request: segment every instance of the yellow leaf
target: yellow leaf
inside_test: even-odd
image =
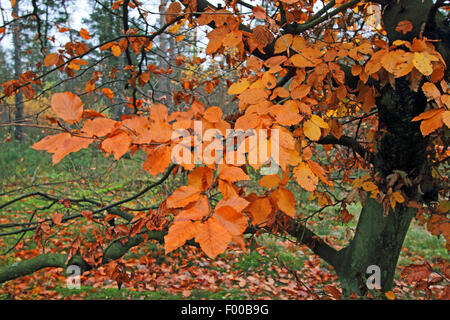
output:
[[[378,188],[374,183],[370,181],[367,181],[361,184],[361,185],[364,190],[369,192],[370,191],[374,191],[378,190]]]
[[[317,186],[318,182],[318,178],[313,172],[309,166],[305,163],[303,161],[300,165],[295,168],[294,169],[293,173],[295,177],[298,184],[304,189],[311,192],[315,190]]]
[[[423,75],[428,76],[432,74],[433,72],[433,68],[431,62],[431,60],[425,55],[419,52],[415,52],[414,54],[413,63],[417,70],[423,74]]]
[[[250,86],[250,82],[246,79],[242,79],[236,83],[233,83],[229,88],[227,92],[228,94],[233,95],[239,94],[243,92]]]
[[[309,139],[313,141],[317,141],[319,140],[321,136],[321,132],[320,127],[315,124],[312,120],[306,120],[303,125],[303,129],[305,136]]]
[[[292,44],[293,40],[293,38],[292,34],[285,34],[276,40],[274,47],[274,54],[286,51],[288,47]]]
[[[319,127],[321,128],[328,129],[329,127],[327,123],[320,117],[316,115],[312,115],[311,117],[311,121]]]

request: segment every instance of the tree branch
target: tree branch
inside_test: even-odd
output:
[[[19,277],[34,273],[39,270],[50,267],[56,267],[65,268],[71,265],[76,265],[80,267],[83,273],[93,267],[89,265],[78,255],[73,256],[68,262],[66,262],[69,257],[68,254],[50,253],[48,254],[42,254],[32,258],[0,268],[0,283],[15,279]],[[128,239],[128,241],[124,244],[119,240],[115,240],[105,250],[103,254],[102,264],[121,258],[131,248],[140,244],[146,239],[157,240],[162,242],[166,231],[150,231],[152,232],[147,232],[146,237],[143,235],[137,235]]]
[[[331,265],[335,268],[338,263],[339,257],[339,251],[335,249],[314,233],[302,224],[295,222],[286,230],[291,236],[296,238],[300,242],[304,244],[309,247],[312,251]]]
[[[322,144],[342,145],[350,148],[353,150],[363,158],[367,160],[370,163],[374,162],[373,161],[373,157],[374,155],[365,148],[358,142],[352,138],[347,136],[342,136],[338,139],[332,135],[328,135],[328,136],[322,138],[317,141],[317,143]]]

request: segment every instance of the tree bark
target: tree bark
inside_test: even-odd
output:
[[[391,290],[393,286],[393,281],[398,260],[403,243],[414,214],[414,209],[402,206],[398,206],[389,213],[387,217],[383,217],[383,211],[380,204],[374,198],[367,198],[359,219],[354,238],[347,247],[339,252],[338,262],[335,268],[342,286],[344,297],[349,297],[352,292],[358,295],[364,295],[370,289],[367,285],[367,278],[372,274],[368,272],[368,266],[374,266],[378,267],[380,271],[381,289],[384,292]]]
[[[427,160],[428,139],[420,132],[419,123],[411,122],[413,118],[426,110],[427,100],[422,90],[414,91],[410,88],[408,80],[404,77],[395,80],[395,88],[388,84],[379,90],[380,95],[376,100],[379,117],[379,138],[375,152],[374,165],[374,173],[384,179],[396,170],[400,170],[406,173],[410,179],[420,178],[420,188],[416,186],[402,188],[409,198],[426,202],[437,198],[433,186],[430,165]],[[367,281],[369,265],[379,267],[382,293],[391,290],[401,248],[414,215],[414,209],[400,204],[385,217],[380,203],[368,195],[359,219],[355,235],[350,244],[338,253],[337,261],[334,266],[341,282],[344,296],[349,297],[352,292],[363,296],[368,290]],[[436,35],[435,30],[429,29],[430,17],[434,4],[431,0],[401,0],[386,2],[383,8],[383,20],[389,41],[402,40],[412,41],[413,38],[420,38],[428,27],[429,34]],[[394,30],[401,20],[410,20],[414,26],[413,30],[405,35]],[[443,39],[438,48],[445,60],[449,56],[448,39]],[[440,13],[436,13],[432,20],[447,34],[449,27],[444,25]]]

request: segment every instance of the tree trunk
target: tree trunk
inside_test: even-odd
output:
[[[437,194],[433,185],[433,179],[427,157],[428,138],[424,138],[417,122],[410,122],[413,118],[426,110],[427,100],[421,89],[415,91],[410,88],[408,79],[404,77],[396,79],[394,88],[389,84],[377,88],[380,94],[375,100],[379,116],[378,140],[376,146],[374,164],[374,173],[382,180],[381,189],[386,189],[386,177],[398,170],[404,172],[411,181],[418,180],[420,185],[403,186],[402,190],[408,198],[424,202],[437,199]],[[352,292],[362,296],[369,291],[367,277],[375,274],[379,270],[380,289],[384,292],[391,290],[401,248],[414,214],[414,209],[399,204],[384,218],[381,204],[368,195],[358,222],[354,238],[347,247],[338,253],[334,266],[342,284],[344,296],[349,297]],[[391,44],[396,40],[405,40],[410,41],[414,38],[420,38],[422,34],[434,38],[439,31],[448,34],[448,26],[444,24],[442,14],[434,11],[434,3],[430,0],[400,0],[385,2],[382,9],[384,26]],[[410,20],[414,26],[413,30],[405,35],[395,30],[401,20]],[[449,51],[448,39],[439,43],[438,48],[444,58],[448,63]]]
[[[344,296],[347,297],[352,293],[363,295],[371,288],[367,284],[367,278],[372,275],[372,270],[379,268],[380,274],[374,274],[376,283],[377,276],[379,276],[380,283],[378,283],[384,293],[392,289],[396,267],[402,245],[414,214],[414,209],[402,206],[397,206],[395,210],[391,210],[388,216],[384,217],[382,207],[374,198],[367,198],[359,219],[355,235],[349,246],[339,252],[339,262],[336,267],[336,271],[339,277],[342,287]]]
[[[20,37],[21,29],[19,19],[14,23],[13,32],[14,58],[14,68],[15,78],[18,79],[22,73],[21,58],[21,41]],[[19,90],[15,97],[15,108],[14,112],[15,118],[15,122],[19,122],[23,120],[23,93]],[[15,139],[22,142],[23,136],[23,130],[21,126],[15,126]],[[19,17],[19,1],[16,1],[15,5],[13,9],[13,14]]]

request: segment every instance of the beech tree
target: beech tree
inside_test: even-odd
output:
[[[1,210],[26,197],[39,197],[49,202],[65,201],[73,206],[90,205],[91,209],[63,216],[54,215],[33,223],[15,225],[18,229],[0,234],[4,236],[33,230],[36,243],[50,235],[54,226],[65,226],[75,219],[95,220],[108,231],[88,246],[81,235],[74,240],[67,253],[45,253],[0,269],[0,283],[49,267],[65,267],[75,264],[86,270],[120,258],[132,247],[152,239],[163,242],[166,254],[185,245],[197,245],[212,259],[226,251],[231,242],[248,248],[244,235],[268,233],[288,235],[309,248],[333,267],[339,277],[345,297],[367,294],[367,269],[376,265],[381,272],[381,292],[390,292],[402,245],[412,220],[417,219],[433,234],[450,240],[447,162],[449,156],[450,96],[448,65],[450,61],[449,1],[439,0],[333,0],[329,1],[295,0],[266,1],[264,6],[241,0],[226,1],[217,6],[205,0],[172,1],[164,13],[165,23],[154,20],[154,29],[129,25],[129,13],[134,12],[147,26],[151,13],[142,3],[132,0],[120,0],[112,3],[110,11],[122,10],[122,34],[96,44],[90,43],[90,31],[84,28],[60,49],[47,53],[43,63],[46,69],[38,73],[28,70],[18,78],[3,83],[3,99],[21,93],[29,100],[44,89],[40,82],[51,74],[60,73],[71,79],[91,70],[92,76],[79,92],[47,92],[54,117],[47,118],[60,133],[48,135],[31,147],[51,153],[55,165],[70,153],[86,148],[98,148],[118,161],[126,154],[142,151],[148,155],[142,166],[156,180],[135,195],[110,203],[84,198],[63,199],[41,192],[26,194],[0,205]],[[225,79],[231,104],[237,104],[238,110],[230,111],[224,107],[203,104],[194,89],[202,87],[211,95],[219,79],[201,79],[195,75],[182,79],[170,98],[178,111],[169,112],[163,101],[153,100],[151,93],[153,79],[172,74],[171,65],[164,68],[147,61],[153,46],[162,35],[180,43],[185,37],[177,31],[195,29],[206,33],[207,43],[202,57],[175,56],[176,65],[198,65],[223,56],[222,67],[236,70],[240,79]],[[337,207],[341,221],[351,220],[347,205],[360,201],[363,207],[353,237],[343,249],[319,237],[308,226],[309,214],[298,210],[291,184],[299,185],[308,195],[308,201],[317,203],[322,208]],[[103,85],[112,74],[98,71],[85,58],[102,51],[110,54],[108,59],[125,59],[124,74],[132,91],[126,106],[131,112],[118,120],[111,120],[107,114],[82,103],[86,95],[102,92],[109,100],[120,94]],[[135,214],[121,209],[121,205],[134,200],[164,183],[170,176],[187,174],[187,184],[179,187],[164,201],[148,211]],[[218,145],[203,135],[212,129],[226,138]],[[243,163],[220,161],[221,152],[246,159]],[[243,132],[265,130],[251,150],[251,137]],[[249,192],[250,185],[259,185],[263,192]],[[250,160],[252,151],[256,151],[257,159]],[[116,269],[116,278],[120,280],[120,269]]]

